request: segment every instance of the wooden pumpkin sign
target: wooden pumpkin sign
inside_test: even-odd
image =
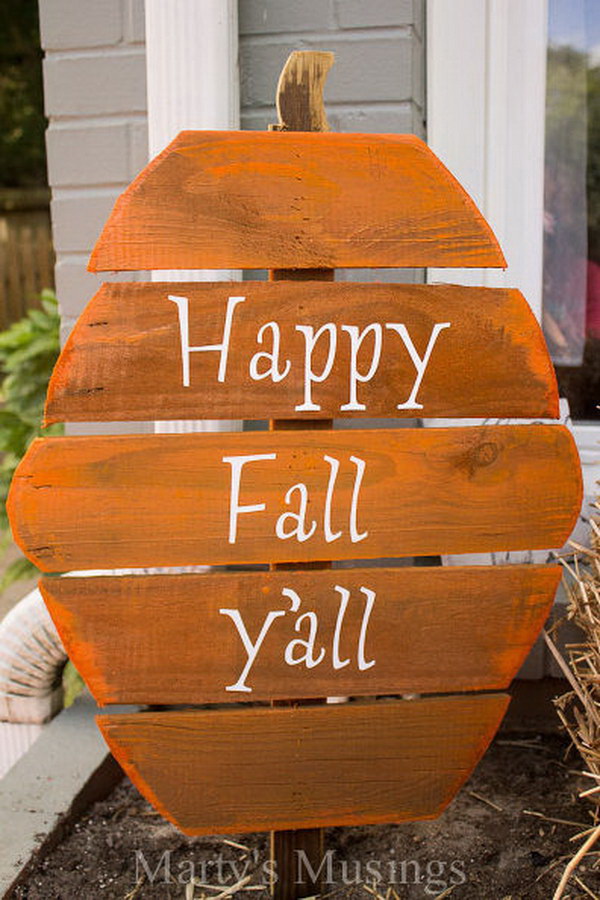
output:
[[[581,481],[575,444],[564,426],[539,424],[422,429],[335,430],[327,420],[348,417],[558,417],[558,397],[552,366],[538,325],[519,291],[470,287],[333,283],[331,269],[344,266],[504,266],[497,241],[470,198],[424,143],[411,136],[334,134],[184,132],[147,167],[120,198],[91,257],[93,271],[264,267],[273,271],[270,283],[105,283],[83,313],[59,358],[48,393],[47,421],[208,418],[278,419],[279,430],[236,433],[47,438],[34,443],[15,475],[8,505],[16,541],[45,573],[84,570],[78,577],[41,579],[42,590],[65,645],[99,703],[183,705],[187,708],[101,715],[99,725],[125,771],[161,812],[189,834],[403,821],[438,815],[466,779],[497,729],[509,699],[503,691],[517,672],[550,609],[560,573],[557,566],[399,568],[369,563],[387,557],[558,547],[569,537],[581,504]],[[85,577],[88,569],[191,566],[271,564],[270,570]],[[331,697],[355,698],[344,704],[273,705],[273,701]],[[360,560],[354,568],[325,568],[329,560]]]

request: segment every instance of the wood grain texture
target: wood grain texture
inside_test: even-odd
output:
[[[467,778],[489,744],[510,699],[502,693],[404,701],[385,701],[328,706],[160,712],[99,716],[97,721],[113,754],[140,791],[166,817],[187,834],[198,834],[411,821],[438,816]]]
[[[581,476],[574,439],[563,425],[526,425],[392,430],[233,433],[37,439],[15,472],[7,504],[15,539],[21,548],[43,571],[139,566],[302,561],[561,547],[574,526],[581,504]],[[265,509],[239,515],[233,543],[229,543],[231,484],[235,456],[274,454],[274,458],[250,462],[242,469],[239,505],[265,504]],[[290,514],[299,512],[301,500],[300,482],[307,486],[307,530],[316,529],[306,541],[276,536],[278,519],[286,535],[294,531]],[[334,467],[325,457],[340,462],[332,492],[330,526],[337,539],[327,541],[324,527],[328,487]],[[355,502],[354,541],[352,531],[352,497]]]
[[[411,135],[318,134],[287,132],[186,132],[182,132],[157,158],[150,163],[119,198],[89,261],[91,271],[220,268],[324,268],[378,266],[505,266],[505,260],[494,235],[466,192],[423,142]]]
[[[73,421],[217,418],[236,419],[355,417],[466,417],[549,418],[558,416],[558,394],[555,375],[540,328],[524,298],[518,291],[472,287],[276,281],[238,284],[176,283],[104,284],[85,309],[63,350],[50,382],[46,411],[46,422]],[[296,325],[319,328],[327,322],[336,324],[336,355],[329,378],[312,386],[312,398],[321,410],[295,411],[304,399],[306,340]],[[350,398],[351,339],[341,325],[357,326],[361,334],[372,322],[381,325],[382,347],[378,368],[370,382],[358,383],[356,396],[364,411],[342,410]],[[178,306],[167,298],[170,294],[188,298],[189,341],[192,346],[222,344],[229,296],[246,297],[234,307],[225,381],[218,381],[220,353],[215,351],[189,353],[189,386],[184,386]],[[452,324],[439,333],[415,400],[423,409],[397,409],[410,398],[417,371],[404,342],[386,323],[403,323],[422,358],[437,322]],[[289,374],[279,382],[250,376],[254,354],[273,351],[273,330],[268,328],[259,342],[259,329],[275,321],[281,334],[280,372],[290,363]],[[375,353],[372,330],[358,353],[358,370],[365,376]],[[324,334],[315,349],[314,372],[323,372],[331,338]],[[259,375],[267,372],[270,364],[264,355],[256,361]]]
[[[152,576],[42,578],[40,588],[66,649],[98,703],[183,704],[375,694],[452,692],[506,688],[523,662],[551,608],[561,573],[560,566],[506,566],[496,567],[369,569]],[[249,635],[258,636],[270,610],[286,610],[270,628],[245,682],[251,693],[225,691],[226,685],[235,685],[248,657],[232,619],[219,611],[224,608],[238,610]],[[294,630],[298,616],[313,610],[319,618],[315,657],[325,650],[323,661],[313,668],[285,663],[284,650],[290,641],[307,635],[307,629]],[[366,631],[365,654],[376,665],[360,672],[357,651],[366,604],[363,586],[377,593]],[[347,609],[341,621],[339,653],[345,667],[334,668],[333,642],[342,596],[336,585],[350,592]],[[298,613],[291,612],[289,595],[282,595],[283,588],[295,591],[302,601]]]

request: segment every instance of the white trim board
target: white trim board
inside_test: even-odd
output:
[[[237,0],[175,0],[145,0],[149,152],[150,158],[156,156],[183,129],[235,130],[239,128],[240,103],[239,97]],[[209,420],[187,421],[170,420],[155,422],[155,432],[174,433],[241,430],[242,423],[236,420]],[[213,270],[173,271],[152,271],[152,281],[220,281],[239,280],[241,273],[231,270]]]
[[[427,0],[427,142],[474,199],[495,232],[508,261],[508,270],[472,269],[429,269],[428,280],[520,288],[538,317],[541,313],[543,242],[543,181],[547,24],[547,0]]]

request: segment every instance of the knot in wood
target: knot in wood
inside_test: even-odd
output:
[[[476,468],[488,466],[494,463],[498,457],[499,451],[498,443],[487,441],[473,448],[472,455],[472,464],[473,468]]]

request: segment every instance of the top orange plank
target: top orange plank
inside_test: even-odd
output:
[[[187,132],[182,132],[131,184],[117,201],[88,264],[91,271],[176,269],[263,268],[301,269],[306,268],[435,266],[440,267],[504,267],[506,263],[495,236],[467,193],[424,143],[412,135],[385,135],[273,132]]]

